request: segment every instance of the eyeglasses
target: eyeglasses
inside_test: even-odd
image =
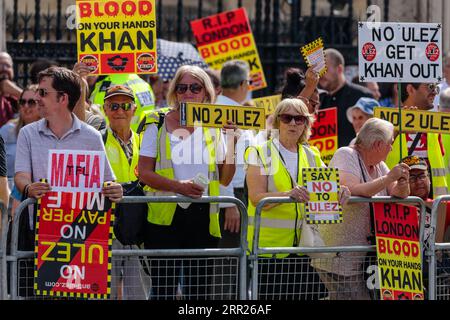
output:
[[[427,179],[428,175],[426,173],[422,173],[422,174],[415,176],[417,175],[410,175],[409,178],[409,182],[411,183],[415,183],[420,180],[423,181],[425,181]]]
[[[121,103],[123,104],[115,103],[110,103],[108,106],[111,111],[115,111],[119,110],[119,108],[123,109],[124,111],[128,111],[135,105],[132,103]]]
[[[18,103],[19,103],[20,106],[29,105],[27,106],[32,107],[36,106],[36,100],[32,99],[27,99],[29,100],[23,99],[19,99]]]
[[[252,79],[245,79],[247,80],[243,80],[243,83],[245,81],[249,84],[247,85],[252,85],[253,81]]]
[[[307,121],[307,117],[302,115],[293,115],[285,114],[281,114],[278,116],[281,121],[282,122],[286,124],[290,124],[292,120],[293,118],[294,120],[296,125],[305,124]]]
[[[50,91],[44,88],[38,88],[36,91],[36,92],[41,98],[45,97],[50,93],[64,93],[64,91]]]
[[[440,93],[440,86],[439,88],[438,84],[432,83],[428,84],[426,86],[428,90],[429,91],[435,93],[436,95]]]
[[[200,93],[203,88],[204,87],[199,84],[194,83],[189,85],[187,84],[178,84],[175,86],[175,90],[177,94],[182,94],[186,93],[188,89],[194,94],[196,94]]]

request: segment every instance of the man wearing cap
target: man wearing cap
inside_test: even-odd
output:
[[[367,120],[373,117],[373,111],[374,107],[380,106],[377,100],[371,98],[367,98],[363,97],[358,100],[355,105],[347,110],[347,117],[348,121],[352,124],[356,134],[358,134],[361,128]],[[352,146],[356,140],[356,136],[350,143]]]
[[[99,132],[101,132],[107,156],[118,182],[123,183],[131,182],[137,180],[137,166],[139,155],[140,140],[138,135],[131,128],[131,122],[136,110],[135,100],[133,92],[130,88],[124,85],[115,85],[108,88],[105,94],[103,109],[105,114],[109,121],[109,127]],[[121,299],[126,300],[130,299],[137,300],[143,300],[147,299],[146,294],[149,291],[145,283],[149,282],[149,279],[142,270],[138,257],[126,257],[126,258],[113,260],[112,275],[112,285],[111,298],[114,300]],[[113,249],[132,249],[136,246],[123,246],[114,236],[113,243]]]
[[[400,155],[404,156],[413,155],[425,159],[431,172],[432,198],[442,195],[448,194],[448,190],[446,178],[446,169],[443,158],[444,153],[443,145],[438,133],[429,133],[405,132],[400,135],[397,134],[390,153],[385,161],[389,168],[394,167],[401,158]],[[400,94],[404,109],[415,107],[419,110],[431,110],[433,107],[433,102],[437,94],[439,94],[439,89],[435,84],[421,83],[407,83],[402,85]],[[400,138],[402,141],[402,151],[400,154]]]

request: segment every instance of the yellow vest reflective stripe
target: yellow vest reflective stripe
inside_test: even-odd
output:
[[[262,211],[259,241],[259,247],[291,247],[299,242],[300,236],[299,224],[303,216],[304,204],[298,203],[288,203],[286,204],[281,204],[271,209]],[[264,144],[254,147],[247,148],[245,155],[247,163],[250,149],[255,148],[268,175],[268,192],[283,192],[290,191],[293,187],[289,173],[282,163],[279,153],[271,139]],[[321,167],[320,152],[305,145],[299,145],[298,168],[298,174],[297,181],[298,185],[303,185],[302,168],[313,167]],[[255,207],[249,199],[248,204],[249,225],[248,230],[248,237],[249,247],[252,248],[254,231]],[[285,257],[289,254],[276,254],[279,259]]]
[[[137,178],[135,174],[135,169],[138,163],[139,155],[139,148],[140,144],[138,135],[132,131],[133,155],[131,165],[130,165],[124,152],[120,144],[113,135],[111,130],[109,127],[107,130],[107,136],[105,146],[106,154],[107,156],[113,171],[116,177],[116,181],[120,183],[124,183],[128,182],[135,181]]]
[[[106,91],[106,89],[112,85],[121,84],[129,86],[133,91],[135,97],[136,109],[135,115],[133,117],[131,123],[131,130],[136,131],[139,124],[140,120],[144,118],[147,113],[155,109],[155,99],[154,94],[150,85],[136,74],[115,74],[106,76],[103,80],[96,83],[90,97],[91,102],[102,106],[104,105],[104,98]],[[107,124],[109,124],[109,120],[105,117]],[[103,114],[104,116],[104,110],[101,108]]]
[[[447,173],[444,163],[438,138],[439,135],[434,133],[427,133],[427,150],[429,163],[430,163],[432,179],[433,197],[435,197],[448,194],[448,188],[446,179]],[[398,135],[393,144],[392,150],[388,155],[386,162],[387,166],[391,169],[400,161],[400,139]],[[408,153],[406,138],[405,134],[401,134],[402,142],[402,156],[406,157]]]
[[[444,158],[444,165],[446,172],[446,178],[448,190],[448,194],[450,194],[450,134],[442,134],[442,141],[444,148],[445,153]]]
[[[158,131],[157,144],[158,142],[157,151],[158,150],[154,172],[169,179],[175,179],[171,156],[170,140],[164,123]],[[211,133],[209,128],[203,128],[203,132],[209,157],[208,173],[208,177],[210,181],[208,188],[209,196],[219,196],[219,181],[218,168],[216,162],[216,152],[215,154],[216,145],[215,141],[219,142],[220,136],[220,129],[214,129],[214,137]],[[151,223],[161,225],[171,225],[177,204],[175,203],[148,203],[149,210],[147,220]],[[210,220],[209,231],[212,236],[217,237],[221,237],[219,222],[219,207],[217,203],[210,203]],[[153,189],[147,187],[147,195],[158,196],[172,196],[176,194],[172,192],[166,192]]]

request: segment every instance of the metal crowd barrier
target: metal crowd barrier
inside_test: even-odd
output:
[[[144,266],[149,257],[157,257],[156,264],[161,263],[163,269],[183,267],[183,271],[199,268],[199,265],[206,265],[213,273],[207,275],[212,282],[209,288],[212,292],[212,297],[223,299],[235,299],[246,300],[247,258],[247,212],[244,204],[239,200],[233,197],[203,197],[199,199],[193,199],[186,197],[167,196],[163,197],[149,197],[125,197],[120,203],[181,203],[185,202],[198,203],[217,203],[224,202],[236,204],[241,214],[241,243],[239,248],[211,249],[153,250],[129,249],[112,249],[113,261],[122,262],[130,259],[135,261],[144,259]],[[24,276],[28,279],[20,279],[18,273],[20,268],[30,269],[33,264],[34,252],[18,251],[18,235],[20,215],[25,207],[35,203],[35,199],[27,199],[18,206],[12,226],[11,243],[11,253],[8,259],[11,265],[10,284],[11,300],[24,299],[18,295],[18,287],[20,281],[27,280],[32,284],[33,270]],[[229,275],[228,283],[222,283],[230,288],[230,292],[220,292],[217,286],[221,285],[220,280],[226,281],[223,276],[215,273],[218,267],[227,270],[234,266],[238,272],[238,277]],[[132,276],[136,278],[134,283],[139,282],[144,277],[143,273],[136,274]],[[167,298],[183,299],[183,292],[178,292],[177,296]],[[32,292],[33,288],[25,287],[25,292]],[[238,261],[234,264],[226,261],[233,259]],[[25,298],[44,298],[42,297],[26,296]],[[199,297],[205,299],[210,295]],[[137,288],[127,288],[133,291]],[[18,265],[25,260],[25,264]],[[231,281],[238,281],[234,285]],[[129,269],[135,268],[135,264]],[[154,258],[150,260],[155,262]]]
[[[8,213],[6,208],[2,201],[0,201],[1,226],[0,241],[0,282],[1,280],[0,287],[0,300],[7,300],[7,236],[9,224]]]
[[[429,273],[430,295],[430,300],[450,300],[450,243],[436,243],[436,235],[439,207],[444,202],[449,202],[446,206],[450,205],[450,195],[443,196],[440,196],[433,201],[431,216],[431,222],[430,226],[431,230],[430,239],[430,247],[426,254],[429,256]],[[438,264],[438,256],[440,259],[440,267]],[[447,210],[445,210],[446,215]]]
[[[266,247],[265,248],[259,247],[259,243],[261,220],[261,213],[264,206],[271,203],[293,203],[294,201],[288,197],[279,198],[275,197],[261,199],[256,208],[254,222],[254,233],[252,251],[249,257],[249,261],[252,275],[251,280],[251,291],[250,296],[252,300],[257,300],[261,299],[268,300],[277,299],[281,300],[288,299],[329,299],[329,295],[334,293],[324,289],[320,284],[321,282],[317,276],[314,269],[310,269],[310,259],[306,257],[304,258],[293,258],[289,257],[283,258],[277,261],[273,259],[261,257],[263,254],[275,256],[277,254],[286,254],[293,255],[313,253],[361,253],[361,256],[355,256],[356,260],[363,262],[367,253],[376,251],[376,246],[369,245],[365,246],[319,247],[292,247],[288,248]],[[375,197],[371,198],[351,197],[348,203],[390,203],[409,204],[414,203],[419,204],[421,209],[420,236],[420,244],[422,241],[424,232],[425,214],[425,203],[421,198],[415,197],[410,197],[403,199],[388,197]],[[336,279],[332,279],[332,284],[345,286],[354,285],[359,285],[355,280],[343,279],[343,276]],[[275,283],[260,283],[261,279],[275,279]],[[273,293],[273,291],[279,290],[280,286],[287,291],[283,293]],[[300,289],[311,291],[298,294],[294,291]],[[259,289],[264,286],[264,295],[259,294]],[[314,260],[319,260],[319,267],[321,261],[334,258],[321,258]],[[259,268],[260,262],[264,263],[261,274]],[[375,256],[370,263],[377,264]],[[364,273],[366,270],[360,270]]]

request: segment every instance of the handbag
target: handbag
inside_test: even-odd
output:
[[[324,247],[326,246],[320,234],[319,230],[318,225],[314,224],[308,224],[305,218],[303,218],[300,225],[301,233],[300,239],[298,247]],[[312,258],[330,258],[336,255],[335,253],[327,252],[316,253],[307,253],[308,256]]]
[[[115,217],[113,229],[115,237],[124,245],[138,245],[143,244],[145,232],[145,226],[147,219],[148,208],[147,203],[118,203],[115,210]],[[138,179],[136,181],[121,184],[123,189],[124,196],[145,196],[143,188]]]

